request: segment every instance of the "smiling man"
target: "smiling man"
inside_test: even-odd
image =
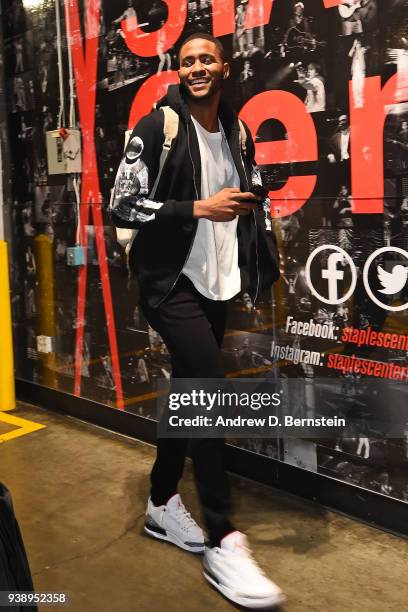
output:
[[[228,302],[241,291],[249,293],[254,304],[261,290],[270,287],[279,276],[278,257],[269,214],[269,199],[254,193],[262,191],[259,172],[254,161],[254,145],[248,130],[221,99],[222,86],[230,71],[221,43],[210,35],[198,33],[186,39],[179,50],[179,86],[170,86],[166,97],[159,102],[157,109],[141,120],[134,130],[119,169],[113,196],[112,219],[117,227],[139,230],[130,250],[129,262],[139,281],[142,309],[149,324],[162,336],[171,356],[173,378],[221,378],[225,375],[221,351]],[[233,602],[249,607],[268,607],[284,600],[281,590],[263,574],[251,556],[245,535],[234,528],[230,520],[230,495],[224,460],[224,440],[220,438],[186,439],[158,438],[157,457],[151,475],[151,494],[147,505],[145,531],[153,537],[168,541],[188,551],[204,554],[204,577]],[[197,488],[209,537],[206,545],[203,532],[185,508],[177,491],[189,442]],[[177,116],[178,129],[165,163],[161,163],[166,130],[163,107],[170,107]]]

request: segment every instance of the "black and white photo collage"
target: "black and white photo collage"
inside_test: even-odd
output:
[[[301,101],[316,133],[317,155],[310,161],[295,162],[298,142],[288,147],[287,163],[261,164],[263,182],[272,192],[281,190],[292,177],[316,176],[315,185],[303,205],[295,207],[296,197],[290,190],[274,223],[281,259],[281,278],[274,288],[253,304],[249,295],[243,292],[232,302],[224,348],[225,359],[231,375],[298,378],[304,381],[298,414],[313,415],[340,405],[354,410],[363,424],[351,439],[326,442],[269,440],[238,441],[245,448],[304,468],[314,470],[408,501],[407,477],[408,437],[379,443],[371,426],[372,390],[363,377],[327,367],[327,353],[345,353],[351,347],[339,340],[291,333],[287,318],[332,328],[380,329],[400,333],[406,326],[406,312],[389,313],[368,298],[361,276],[369,255],[385,246],[408,251],[408,101],[388,107],[384,130],[384,213],[355,215],[351,174],[351,111],[365,110],[365,79],[378,76],[383,84],[397,73],[402,80],[408,71],[408,0],[346,0],[338,6],[326,9],[323,0],[274,0],[268,19],[266,1],[235,0],[230,33],[221,37],[232,67],[225,94],[238,113],[258,93],[284,91]],[[102,240],[91,209],[81,230],[87,241],[87,269],[67,265],[67,249],[77,243],[77,186],[70,175],[48,173],[46,133],[57,129],[59,118],[58,46],[66,59],[67,43],[64,5],[61,1],[61,41],[58,35],[54,2],[31,3],[20,0],[2,0],[7,105],[10,130],[13,199],[12,216],[18,258],[13,264],[13,304],[17,351],[16,366],[20,377],[44,384],[42,363],[37,350],[44,269],[52,280],[52,300],[47,304],[55,317],[55,386],[73,393],[78,330],[83,328],[81,395],[116,407],[117,385],[104,300],[111,291],[125,410],[147,418],[155,418],[158,380],[171,377],[170,357],[162,340],[148,325],[138,305],[138,289],[109,221],[108,206],[134,99],[152,76],[165,77],[177,70],[180,43],[190,32],[213,32],[214,21],[228,13],[231,1],[186,0],[186,19],[182,34],[170,49],[162,33],[158,35],[155,56],[137,56],[127,45],[123,30],[124,20],[136,20],[144,36],[164,30],[170,8],[160,0],[94,0],[100,9],[97,31],[87,33],[98,40],[94,141],[103,221]],[[306,262],[312,253],[327,243],[335,245],[354,260],[356,279],[354,295],[339,305],[327,304],[316,297],[307,281]],[[288,128],[277,118],[272,104],[268,117],[258,128],[254,144],[288,140]],[[406,364],[407,351],[359,348],[354,354],[396,364]],[[86,284],[84,320],[78,320],[80,278]],[[86,33],[85,12],[87,1],[79,1],[82,37]],[[64,61],[64,92],[68,101],[69,73]],[[327,255],[316,258],[316,266],[327,266]],[[388,393],[398,395],[397,385],[388,381]],[[247,19],[262,25],[246,29]],[[82,126],[76,98],[77,127]],[[103,256],[107,272],[100,268]],[[288,201],[290,214],[284,214]]]

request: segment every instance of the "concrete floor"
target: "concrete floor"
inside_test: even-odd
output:
[[[142,534],[142,526],[148,487],[148,477],[154,456],[154,448],[81,422],[26,405],[21,406],[10,414],[45,424],[47,428],[0,445],[1,480],[10,488],[29,557],[36,591],[68,592],[71,601],[67,607],[48,607],[43,610],[69,609],[76,612],[135,611],[195,612],[233,610],[233,606],[208,586],[201,575],[201,559],[168,544],[154,541]],[[396,612],[408,609],[408,541],[393,536],[327,511],[320,507],[274,490],[233,477],[235,517],[236,526],[247,533],[259,563],[281,587],[289,598],[283,612]],[[181,491],[184,500],[198,520],[199,513],[189,466]]]

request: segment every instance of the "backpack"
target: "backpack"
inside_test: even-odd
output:
[[[149,195],[149,199],[154,199],[161,176],[165,162],[172,145],[173,141],[177,136],[179,124],[179,116],[170,106],[165,106],[160,108],[164,114],[164,123],[163,128],[164,140],[160,157],[158,173],[152,189]],[[129,255],[130,250],[138,231],[137,229],[115,228],[117,242],[124,248],[127,255]],[[132,130],[127,130],[125,138],[125,149],[131,136]],[[110,203],[112,209],[114,193],[113,188]]]
[[[149,195],[149,199],[154,199],[161,176],[168,154],[171,148],[172,144],[178,133],[179,121],[179,116],[170,106],[164,106],[160,108],[164,114],[164,123],[163,128],[164,140],[161,154],[159,162],[159,168],[157,176],[152,189]],[[138,229],[116,228],[116,240],[125,250],[127,256],[128,256],[134,240],[138,232]],[[246,153],[246,145],[247,135],[242,121],[238,119],[240,131],[240,143],[244,156]],[[127,130],[125,137],[125,149],[131,136],[132,130]],[[113,205],[114,190],[113,188],[109,208],[111,209]]]

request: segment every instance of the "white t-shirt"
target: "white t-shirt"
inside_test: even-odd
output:
[[[213,300],[229,300],[241,290],[241,281],[238,263],[238,248],[237,229],[238,217],[231,221],[225,222],[213,222],[207,219],[199,219],[197,231],[189,257],[182,271],[192,282],[197,290],[206,297]],[[192,117],[197,134],[201,159],[201,198],[206,199],[226,187],[240,187],[240,180],[227,141],[220,122],[219,123],[220,131],[215,133],[208,132]]]

